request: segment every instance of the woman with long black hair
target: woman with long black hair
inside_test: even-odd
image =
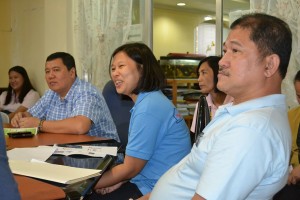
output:
[[[25,111],[36,103],[40,97],[38,93],[33,87],[26,71],[22,66],[15,66],[11,68],[10,68],[8,73],[9,77],[9,81],[8,90],[3,92],[0,96],[0,110],[3,112],[7,113],[9,116],[11,120],[15,113],[19,112],[23,112]]]

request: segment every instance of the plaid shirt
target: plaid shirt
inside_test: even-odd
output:
[[[118,136],[117,131],[109,110],[103,97],[101,93],[93,86],[89,83],[79,79],[77,77],[72,86],[66,95],[65,99],[61,100],[59,95],[55,92],[51,90],[47,90],[45,94],[42,97],[32,108],[28,109],[28,112],[34,117],[47,120],[60,120],[80,115],[86,116],[93,121],[91,128],[88,133],[88,135],[109,138],[113,139],[119,142],[120,141]]]

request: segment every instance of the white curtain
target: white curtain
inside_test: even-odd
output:
[[[282,91],[287,97],[287,103],[290,108],[294,107],[298,105],[296,98],[293,84],[293,80],[296,73],[300,68],[300,30],[299,32],[300,26],[300,0],[250,0],[250,10],[255,11],[263,12],[278,17],[282,19],[289,24],[293,35],[292,53],[287,74],[287,75],[282,85]]]
[[[132,0],[77,0],[73,2],[73,21],[74,39],[73,44],[74,50],[74,54],[78,68],[81,72],[82,78],[90,82],[100,89],[102,89],[106,82],[110,79],[109,74],[109,63],[111,54],[117,47],[121,45],[124,36],[123,32],[131,25],[131,16]]]

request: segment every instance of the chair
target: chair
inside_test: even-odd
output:
[[[134,102],[127,96],[118,94],[116,90],[115,86],[112,80],[111,80],[106,83],[106,84],[103,89],[102,93],[104,97],[109,109],[118,132],[121,142],[122,147],[124,150],[126,146],[128,141],[128,133],[130,117],[130,111],[134,104]]]
[[[0,112],[1,113],[2,123],[10,123],[10,121],[9,117],[6,113],[2,112]]]

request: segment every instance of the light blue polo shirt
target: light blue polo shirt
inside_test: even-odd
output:
[[[291,148],[291,134],[288,121],[284,95],[276,94],[252,100],[236,105],[232,106],[228,104],[220,107],[212,121],[207,126],[203,131],[204,135],[200,138],[199,143],[193,146],[191,153],[180,162],[163,175],[156,185],[151,194],[151,200],[163,200],[167,199],[178,200],[182,200],[191,199],[196,193],[205,198],[211,200],[221,199],[219,200],[236,199],[259,200],[272,199],[273,195],[285,185],[287,180],[289,159]]]

